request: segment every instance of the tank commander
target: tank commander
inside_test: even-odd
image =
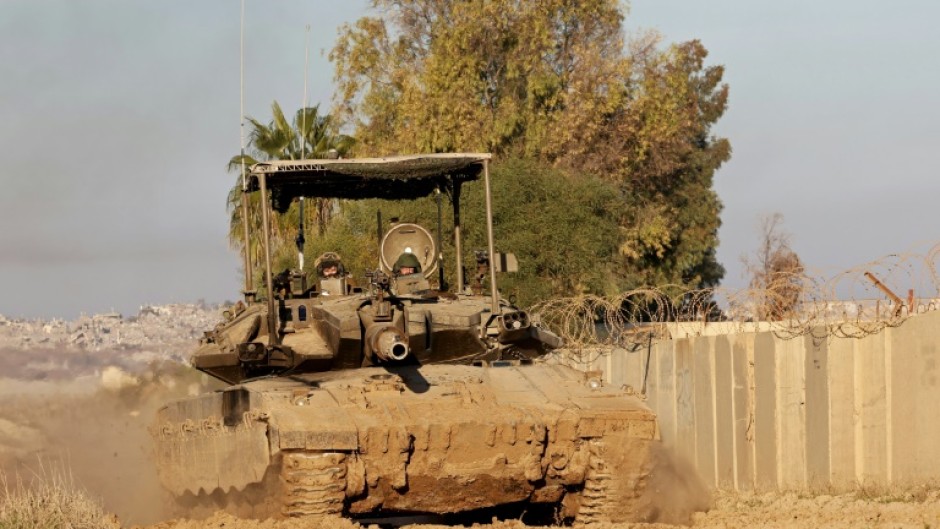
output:
[[[320,274],[322,278],[329,278],[336,277],[339,273],[339,266],[334,263],[329,264],[323,267]]]
[[[399,256],[394,265],[392,270],[395,277],[405,276],[420,273],[421,271],[421,264],[417,257],[412,253],[411,248],[405,248],[405,251]]]
[[[315,263],[315,270],[318,278],[320,291],[321,295],[347,295],[346,272],[339,254],[332,252],[326,252],[319,257]]]
[[[422,273],[422,267],[420,261],[412,251],[410,247],[406,247],[404,252],[398,258],[392,268],[392,272],[395,279],[394,284],[394,290],[397,295],[415,294],[425,292],[430,289],[429,283]]]
[[[345,270],[340,255],[334,252],[327,252],[318,257],[315,263],[315,268],[318,278],[325,279],[345,276]]]

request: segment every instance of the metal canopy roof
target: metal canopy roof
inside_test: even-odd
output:
[[[311,197],[356,199],[376,198],[395,199],[414,199],[429,195],[437,188],[447,189],[458,183],[476,180],[482,171],[485,161],[492,157],[487,153],[450,153],[400,156],[379,158],[294,160],[262,162],[251,167],[249,190],[257,190],[259,186],[258,176],[264,175],[275,209],[283,212],[293,199],[300,196]]]

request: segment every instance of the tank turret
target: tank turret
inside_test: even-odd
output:
[[[500,258],[490,267],[489,255],[495,255],[490,222],[488,228],[490,249],[477,251],[475,284],[465,285],[460,254],[459,190],[463,183],[479,178],[490,155],[439,155],[383,159],[270,162],[253,167],[249,182],[265,195],[270,189],[272,206],[283,208],[294,197],[370,198],[374,197],[413,198],[444,191],[454,197],[454,239],[458,256],[456,288],[451,291],[445,286],[439,224],[436,233],[416,223],[396,223],[379,235],[378,268],[359,278],[350,278],[338,252],[325,253],[314,264],[314,279],[308,282],[306,272],[286,270],[275,275],[266,262],[264,275],[270,279],[266,294],[258,301],[255,295],[232,308],[224,321],[206,335],[191,360],[194,367],[228,383],[238,383],[250,378],[285,373],[307,373],[385,365],[492,361],[507,358],[528,360],[561,345],[561,339],[539,326],[539,322],[500,297],[495,280]],[[366,288],[354,288],[355,279]],[[489,278],[489,293],[483,286]]]
[[[530,359],[561,345],[561,340],[532,321],[529,315],[500,298],[499,313],[493,314],[487,297],[470,292],[452,293],[431,289],[424,273],[399,275],[379,269],[367,274],[363,281],[369,283],[366,289],[346,287],[347,278],[339,274],[321,278],[309,289],[297,292],[287,281],[275,281],[275,305],[278,323],[275,336],[270,336],[266,327],[268,304],[261,302],[251,305],[237,304],[226,313],[226,319],[206,335],[191,360],[193,366],[228,383],[237,383],[250,378],[288,372],[301,373],[409,363],[461,362],[469,363],[507,358]],[[332,254],[333,262],[341,263],[338,254]]]

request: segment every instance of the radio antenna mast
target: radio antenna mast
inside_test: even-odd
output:
[[[246,171],[245,138],[244,87],[244,38],[245,16],[245,0],[242,0],[240,18],[240,122],[239,126],[240,136],[241,182],[242,183],[241,210],[243,229],[244,264],[245,268],[244,296],[246,303],[251,304],[254,300],[253,275],[250,247],[249,212],[248,198],[249,199]]]
[[[302,104],[300,130],[298,130],[298,134],[301,147],[301,159],[306,159],[306,153],[307,129],[306,125],[307,111],[307,89],[309,54],[309,40],[310,24],[305,25],[305,59],[303,91],[304,89]],[[302,195],[299,199],[299,223],[298,234],[295,241],[298,249],[298,262],[299,266],[298,271],[302,272],[304,267],[304,248],[305,238],[304,234],[305,216],[304,207],[305,199]]]
[[[306,127],[306,122],[308,99],[308,89],[307,85],[308,81],[309,49],[309,40],[310,26],[308,23],[305,27],[305,55],[304,74],[303,91],[301,125],[300,135],[301,147],[301,159],[305,159],[306,136],[307,132]]]

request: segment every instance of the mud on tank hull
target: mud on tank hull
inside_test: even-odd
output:
[[[558,505],[563,517],[580,521],[641,521],[649,516],[644,490],[650,470],[651,446],[659,438],[655,415],[638,399],[622,390],[588,384],[583,373],[563,366],[537,365],[490,367],[433,365],[393,369],[371,368],[255,380],[214,393],[172,403],[159,411],[154,430],[159,475],[165,487],[180,498],[227,497],[254,490],[250,513],[254,517],[334,514],[357,515],[399,512],[446,514],[520,502]]]

